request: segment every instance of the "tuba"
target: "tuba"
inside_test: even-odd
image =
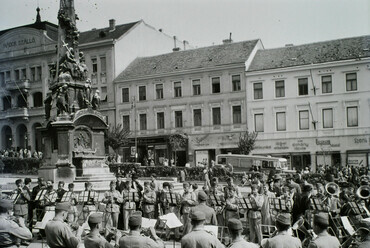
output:
[[[361,186],[357,189],[356,194],[359,198],[365,200],[369,199],[370,195],[370,187],[368,185],[365,185]]]
[[[338,196],[339,194],[340,188],[338,184],[337,186],[337,184],[333,182],[330,182],[325,185],[325,191],[330,195],[334,196]]]

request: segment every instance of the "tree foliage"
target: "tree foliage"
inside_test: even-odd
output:
[[[118,125],[112,127],[107,130],[106,134],[106,138],[105,142],[107,146],[109,146],[116,152],[118,152],[119,148],[120,148],[128,144],[128,137],[130,134],[130,130],[127,128],[123,128],[123,126],[122,124],[118,124]]]
[[[175,165],[177,161],[176,160],[177,159],[176,152],[178,150],[181,148],[182,148],[186,147],[188,139],[187,135],[183,133],[174,133],[176,134],[171,134],[169,137],[169,145],[170,143],[172,150],[175,152]]]
[[[249,132],[247,129],[244,133],[240,133],[239,141],[238,146],[240,155],[241,154],[248,155],[254,148],[256,139],[258,135],[258,132],[252,131],[254,132]]]

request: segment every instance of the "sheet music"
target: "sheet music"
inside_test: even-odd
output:
[[[347,216],[342,216],[341,218],[343,225],[343,227],[347,230],[350,235],[353,235],[355,232],[354,228],[352,226],[349,221]]]
[[[46,211],[44,216],[41,222],[38,222],[36,223],[34,228],[37,229],[45,229],[45,227],[48,221],[53,219],[55,216],[55,212],[53,211]]]
[[[183,224],[181,222],[174,213],[170,213],[162,216],[159,216],[160,219],[165,221],[167,227],[171,229],[174,228],[181,227]]]
[[[143,216],[142,221],[142,227],[145,228],[153,227],[153,229],[156,224],[157,222],[157,219],[152,219],[144,218]]]

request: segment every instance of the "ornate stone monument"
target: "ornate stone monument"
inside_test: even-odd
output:
[[[73,0],[61,0],[58,15],[59,27],[58,32],[57,59],[55,64],[51,69],[49,91],[45,100],[45,123],[39,128],[41,135],[41,141],[45,161],[43,166],[39,169],[39,176],[56,181],[64,180],[66,183],[75,182],[78,188],[82,188],[82,184],[88,181],[92,182],[96,190],[109,188],[109,182],[114,179],[114,175],[110,172],[105,160],[104,132],[108,127],[105,117],[99,111],[100,98],[96,92],[93,96],[91,89],[91,82],[87,75],[87,68],[84,62],[83,53],[78,51],[78,41],[79,33],[76,27],[76,17]]]

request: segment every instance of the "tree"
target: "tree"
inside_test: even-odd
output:
[[[175,157],[174,161],[176,166],[176,158],[177,160],[176,152],[181,148],[186,147],[188,138],[186,134],[180,133],[174,133],[176,134],[171,134],[169,137],[169,144],[170,144],[172,149],[175,153]]]
[[[112,127],[107,130],[106,135],[105,142],[106,146],[110,146],[117,154],[119,149],[119,148],[123,147],[123,146],[128,144],[128,137],[130,134],[131,133],[129,129],[127,128],[123,128],[123,126],[122,124],[118,124],[118,125]]]
[[[240,133],[239,141],[238,146],[240,155],[241,154],[248,155],[254,148],[256,139],[258,135],[258,132],[252,131],[254,132],[249,132],[247,129],[244,133]]]

